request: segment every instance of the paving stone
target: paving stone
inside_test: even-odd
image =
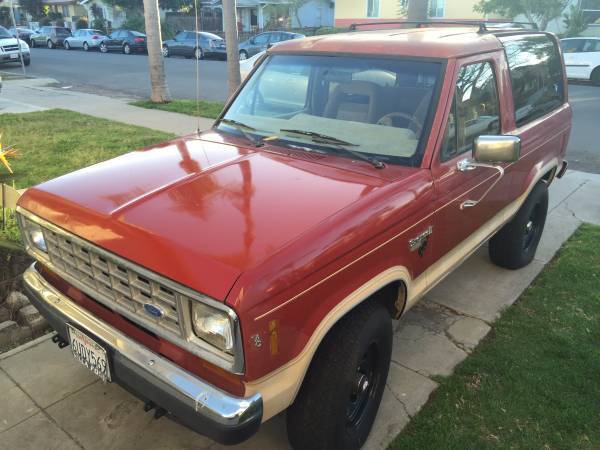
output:
[[[486,249],[480,249],[459,267],[447,278],[429,292],[426,297],[429,300],[447,307],[464,315],[476,317],[487,322],[492,322],[499,317],[503,309],[513,304],[544,267],[544,262],[534,260],[527,266],[518,270],[507,270],[494,265],[489,259]]]
[[[48,419],[44,414],[40,412],[10,429],[0,434],[0,448],[9,450],[80,450],[80,448],[68,435]]]
[[[17,321],[20,325],[25,326],[31,326],[31,324],[37,321],[41,318],[41,315],[37,309],[33,305],[29,304],[20,308],[17,314]]]
[[[0,396],[1,400],[0,415],[0,433],[24,420],[40,411],[39,409],[24,392],[0,370]],[[3,439],[0,434],[0,446],[1,448]]]
[[[19,383],[22,389],[32,397],[37,404],[44,408],[89,384],[94,382],[98,379],[86,368],[74,360],[69,347],[60,350],[57,345],[48,340],[32,348],[0,361],[0,367]]]
[[[369,436],[362,449],[365,450],[383,450],[387,448],[389,444],[402,430],[408,423],[410,419],[403,406],[395,397],[389,388],[386,386],[378,413]]]
[[[487,334],[492,329],[489,325],[478,319],[467,317],[462,317],[453,324],[447,329],[447,335],[457,344],[462,348],[468,351],[472,351]]]
[[[10,292],[5,300],[5,307],[14,312],[18,311],[24,306],[29,305],[29,300],[26,295],[20,292],[16,291]]]
[[[452,373],[456,365],[466,358],[467,353],[455,345],[444,335],[431,333],[422,328],[420,333],[414,330],[419,327],[409,327],[407,333],[399,332],[394,337],[394,343],[392,353],[392,360],[401,365],[418,372],[425,376],[440,375],[448,376]]]
[[[437,383],[422,375],[392,362],[390,366],[390,370],[387,381],[388,387],[393,394],[405,407],[407,412],[410,416],[414,416],[428,400],[430,395],[437,387]]]

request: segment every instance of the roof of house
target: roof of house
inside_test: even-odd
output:
[[[446,59],[456,57],[502,49],[502,45],[495,34],[491,32],[480,33],[478,27],[456,27],[440,26],[434,27],[399,29],[389,29],[366,31],[360,31],[311,37],[299,40],[286,41],[275,46],[270,51],[274,53],[289,52],[357,53],[387,55],[399,55],[442,58]]]

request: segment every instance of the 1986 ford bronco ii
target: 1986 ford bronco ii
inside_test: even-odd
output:
[[[443,24],[361,31],[289,41],[274,47],[262,58],[210,130],[118,157],[31,188],[19,199],[19,221],[27,248],[37,261],[23,276],[31,299],[56,330],[59,344],[70,344],[74,357],[105,380],[119,383],[147,402],[189,427],[225,444],[239,443],[255,433],[262,422],[287,409],[288,438],[295,449],[359,449],[366,440],[380,403],[390,362],[393,318],[397,318],[488,239],[490,260],[503,267],[517,269],[532,261],[543,230],[548,204],[548,185],[567,168],[563,159],[572,123],[560,48],[554,35],[530,30]]]

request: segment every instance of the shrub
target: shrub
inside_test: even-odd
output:
[[[132,30],[140,32],[145,33],[145,23],[143,15],[128,15],[127,20],[123,22],[120,28],[128,30]]]

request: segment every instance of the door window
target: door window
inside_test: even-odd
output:
[[[483,62],[462,66],[458,78],[454,98],[447,125],[441,153],[441,160],[446,161],[460,154],[472,151],[475,138],[481,135],[494,135],[500,133],[500,113],[497,86],[492,64],[488,62]]]
[[[568,39],[570,40],[565,40],[561,41],[561,46],[564,53],[576,53],[581,52],[581,47],[584,40],[580,39]]]
[[[266,33],[265,33],[257,35],[254,39],[254,44],[260,46],[265,45],[267,44],[269,39],[269,35]]]
[[[175,37],[176,40],[185,40],[186,36],[186,32],[179,32]]]

